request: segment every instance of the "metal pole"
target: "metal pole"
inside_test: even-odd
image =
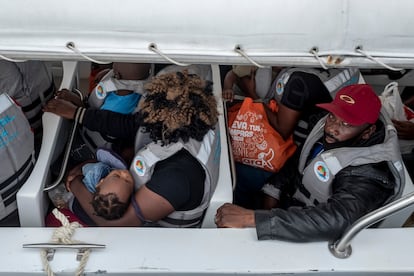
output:
[[[340,239],[330,244],[329,245],[329,249],[334,256],[340,258],[346,258],[350,256],[352,252],[352,249],[350,243],[353,238],[362,230],[379,221],[413,204],[414,204],[414,192],[406,195],[378,209],[373,211],[362,217],[353,224],[343,235]]]

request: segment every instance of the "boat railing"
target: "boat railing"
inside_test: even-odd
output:
[[[343,234],[341,238],[336,241],[329,244],[329,250],[335,257],[340,258],[348,258],[352,253],[352,248],[350,244],[353,239],[359,232],[391,215],[392,215],[410,206],[414,206],[414,192],[411,192],[392,202],[380,208],[373,211],[362,217],[358,220]]]

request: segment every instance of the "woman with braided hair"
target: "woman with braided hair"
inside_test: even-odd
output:
[[[79,177],[72,179],[71,183],[66,183],[77,199],[72,207],[74,211],[86,224],[109,226],[126,226],[157,225],[169,227],[194,227],[199,225],[203,214],[208,205],[218,173],[220,151],[219,138],[215,128],[218,120],[217,103],[212,91],[212,83],[202,79],[196,75],[184,71],[161,74],[146,85],[147,95],[140,101],[140,111],[132,115],[117,114],[110,111],[78,108],[63,100],[53,99],[44,109],[69,119],[78,117],[81,124],[90,129],[119,138],[125,139],[126,143],[135,140],[135,154],[129,170],[133,176],[136,191],[131,198],[131,203],[124,215],[120,219],[107,220],[95,215],[91,204],[92,194],[86,190]]]

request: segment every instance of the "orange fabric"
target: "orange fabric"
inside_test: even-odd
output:
[[[256,103],[250,98],[245,98],[241,104],[236,104],[228,109],[228,125],[230,133],[232,150],[235,161],[272,172],[276,172],[284,165],[286,161],[297,149],[292,136],[285,141],[276,130],[272,127],[268,121],[264,107],[262,103]],[[278,110],[275,101],[268,104],[272,110]]]

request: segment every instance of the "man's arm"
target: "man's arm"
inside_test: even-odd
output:
[[[75,119],[75,115],[79,114],[80,123],[90,130],[99,132],[103,135],[124,139],[133,140],[137,132],[140,125],[138,119],[137,114],[122,114],[106,110],[102,110],[78,107],[71,103],[71,102],[60,99],[51,99],[46,105],[43,110],[46,112],[50,112],[67,119]]]
[[[216,224],[220,227],[231,227],[238,228],[251,227],[255,226],[259,240],[274,239],[298,242],[305,242],[336,239],[342,234],[344,230],[359,218],[369,212],[381,206],[383,203],[393,192],[391,188],[386,188],[381,180],[369,178],[363,176],[337,175],[333,185],[333,194],[327,203],[320,204],[314,207],[298,208],[294,207],[287,210],[277,208],[270,210],[249,210],[230,204],[226,204],[219,208],[216,218]]]
[[[333,194],[327,203],[320,204],[314,207],[300,208],[292,208],[288,210],[276,209],[268,211],[255,211],[255,218],[257,234],[260,240],[269,239],[273,239],[288,240],[298,242],[307,242],[312,241],[337,239],[345,230],[349,226],[362,216],[375,209],[380,207],[383,203],[392,193],[392,189],[384,188],[382,181],[375,179],[362,176],[342,175],[338,174],[333,184]]]
[[[233,85],[238,81],[238,77],[237,76],[233,71],[234,70],[229,70],[225,76],[223,83],[223,87],[222,96],[224,100],[226,100],[233,101],[234,93],[233,89]]]

